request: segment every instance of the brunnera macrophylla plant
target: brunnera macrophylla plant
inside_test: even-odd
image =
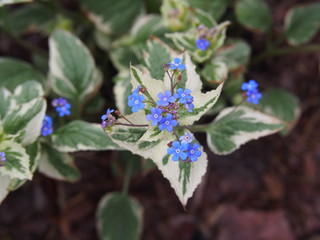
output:
[[[163,78],[159,79],[152,78],[149,70],[154,68],[149,64],[142,71],[133,66],[130,67],[131,83],[133,91],[126,97],[126,101],[133,114],[124,116],[121,112],[109,109],[102,117],[102,127],[114,143],[134,153],[153,160],[164,175],[170,182],[182,204],[186,205],[188,198],[190,198],[206,171],[208,159],[201,145],[191,132],[198,131],[206,132],[208,136],[208,145],[215,153],[224,154],[232,152],[242,144],[250,140],[279,131],[284,127],[283,121],[248,107],[242,106],[227,108],[221,112],[212,124],[203,126],[195,124],[206,112],[212,108],[217,101],[223,88],[224,82],[220,83],[216,89],[202,93],[202,82],[188,53],[177,54],[171,61],[162,63]],[[253,94],[258,94],[257,86],[249,85],[251,89],[246,92],[248,103]],[[174,55],[174,51],[162,44],[164,48]],[[156,43],[160,40],[150,40]],[[238,122],[240,126],[236,127]]]

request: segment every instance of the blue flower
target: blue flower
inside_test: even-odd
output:
[[[131,108],[132,106],[132,112],[138,112],[139,109],[144,109],[145,105],[143,102],[145,98],[144,99],[144,95],[140,95],[136,92],[133,92],[132,95],[128,96],[128,104]]]
[[[159,123],[162,119],[163,118],[161,114],[162,114],[162,110],[159,108],[155,108],[153,107],[149,110],[151,110],[151,114],[146,115],[146,119],[149,121],[152,121],[152,125],[155,126]]]
[[[245,91],[253,91],[257,90],[258,84],[255,80],[251,80],[248,82],[244,82],[241,87],[242,90]]]
[[[53,132],[53,128],[52,126],[53,122],[51,117],[47,115],[45,115],[42,125],[41,131],[41,135],[44,136],[51,135]]]
[[[177,69],[182,70],[186,69],[186,66],[183,64],[181,64],[181,59],[179,58],[174,58],[174,59],[173,63],[169,63],[167,64],[171,67],[168,69],[172,70],[176,70]]]
[[[66,115],[70,115],[71,114],[70,110],[71,106],[65,98],[60,97],[57,99],[53,99],[52,104],[53,108],[54,106],[55,108],[58,113],[60,117],[62,117]]]
[[[192,112],[194,107],[194,104],[192,104],[194,99],[193,99],[192,95],[190,99],[187,99],[186,103],[185,104],[185,108],[190,112]]]
[[[56,107],[56,111],[57,111],[60,117],[62,117],[66,115],[70,115],[71,113],[70,111],[71,105],[68,103],[66,104],[65,105],[60,107]]]
[[[169,113],[168,113],[165,118],[162,118],[162,120],[160,122],[159,128],[161,131],[165,129],[169,132],[171,132],[172,131],[174,126],[177,126],[177,120],[173,119],[173,115]]]
[[[202,50],[203,51],[204,51],[210,46],[210,42],[204,38],[200,38],[196,40],[196,47]]]
[[[6,156],[5,152],[0,152],[0,166],[1,164],[1,163],[5,163],[7,159],[6,160]]]
[[[179,99],[179,102],[182,103],[186,103],[187,101],[192,99],[193,97],[190,95],[191,91],[192,90],[188,89],[183,90],[182,88],[179,88],[174,95],[175,98]]]
[[[107,119],[112,112],[114,112],[114,109],[112,109],[108,108],[106,112],[107,113],[101,116],[101,120],[103,120],[103,121]]]
[[[170,104],[168,103],[173,103],[175,100],[174,96],[172,96],[170,91],[168,90],[166,91],[164,92],[166,93],[159,93],[158,96],[159,100],[157,102],[157,106],[167,106]]]
[[[188,144],[184,143],[179,144],[181,143],[178,141],[176,141],[172,143],[172,147],[167,149],[167,153],[171,155],[173,154],[172,160],[174,161],[178,161],[180,157],[180,159],[185,160],[187,158],[187,154],[183,151],[186,151],[188,148]]]
[[[202,153],[200,150],[197,150],[201,147],[200,146],[198,143],[194,143],[193,146],[190,144],[188,146],[187,153],[188,159],[189,157],[192,162],[195,161],[197,161],[198,157],[200,157]]]
[[[184,132],[184,133],[185,134],[178,139],[182,142],[180,143],[191,143],[193,141],[194,137],[192,133]]]
[[[262,98],[262,94],[257,91],[259,90],[254,90],[256,91],[249,91],[245,94],[247,94],[247,102],[255,104],[258,104],[260,99]]]

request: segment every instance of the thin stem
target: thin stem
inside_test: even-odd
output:
[[[132,171],[133,163],[133,159],[129,159],[127,164],[124,180],[122,188],[122,194],[127,196],[128,192],[130,181]]]
[[[178,141],[179,139],[179,137],[175,129],[173,129],[173,132],[174,134],[177,139]]]
[[[141,125],[143,124],[140,125],[138,124],[129,124],[117,122],[114,124],[119,125],[125,126],[136,127],[146,127],[150,126],[146,124]]]
[[[121,117],[125,119],[126,121],[133,125],[135,125],[123,115],[121,113]]]
[[[188,129],[193,132],[206,132],[208,128],[208,126],[211,124],[205,124],[203,125],[197,125],[189,126]]]

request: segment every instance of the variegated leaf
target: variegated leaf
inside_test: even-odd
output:
[[[52,136],[53,146],[57,149],[62,152],[71,152],[87,150],[106,150],[119,149],[118,144],[113,143],[111,139],[107,137],[99,124],[94,124],[78,120],[77,120],[63,126],[56,130]]]
[[[0,152],[5,152],[7,161],[5,162],[4,166],[0,167],[0,176],[7,176],[11,178],[11,179],[15,178],[22,179],[29,179],[29,181],[32,177],[32,174],[30,170],[30,161],[29,156],[26,152],[25,148],[24,148],[19,144],[13,141],[9,140],[9,141],[5,140],[0,142]]]
[[[214,153],[223,155],[228,154],[236,150],[243,144],[249,141],[281,131],[285,125],[283,121],[257,110],[243,106],[236,107],[225,108],[210,125],[205,126],[200,130],[207,133],[207,141],[210,148]]]
[[[102,79],[101,75],[97,69],[96,69],[94,60],[91,54],[85,45],[77,38],[70,33],[61,30],[57,30],[50,36],[49,40],[50,60],[49,58],[50,75],[53,90],[59,95],[71,99],[75,102],[82,102],[87,97],[97,91],[101,83]]]
[[[4,87],[11,91],[13,91],[16,87],[25,82],[30,80],[34,80],[44,84],[45,80],[45,77],[31,65],[29,63],[18,60],[11,58],[1,57],[0,60],[0,86]]]
[[[39,171],[45,175],[47,176],[58,180],[71,181],[71,182],[76,181],[80,178],[80,173],[78,169],[74,166],[73,159],[69,154],[60,152],[56,150],[52,147],[46,144],[42,144],[42,150],[41,157],[39,165]]]
[[[32,143],[39,137],[46,109],[46,101],[42,98],[37,98],[25,103],[16,105],[8,114],[4,117],[3,122],[4,133],[6,134],[19,135],[18,139],[21,144],[25,146]]]
[[[38,82],[34,81],[28,81],[18,86],[14,91],[14,96],[18,104],[21,104],[29,102],[34,99],[39,97],[43,97],[44,95],[44,91],[42,87]]]
[[[7,113],[11,111],[11,109],[13,109],[16,104],[16,102],[11,92],[4,88],[0,88],[0,120],[4,118]]]
[[[167,153],[168,146],[166,145],[171,141],[175,141],[173,133],[167,134],[165,138],[150,142],[142,139],[143,135],[147,132],[148,128],[145,127],[135,128],[124,126],[116,125],[109,134],[112,140],[119,145],[119,146],[131,151],[131,152],[153,160],[164,176],[164,177],[168,179],[172,187],[175,191],[182,204],[186,205],[187,201],[192,195],[197,186],[201,181],[203,175],[205,174],[207,165],[207,157],[204,151],[196,162],[190,163],[177,162],[171,161],[171,157]],[[126,117],[132,122],[139,124],[147,124],[145,116],[142,112],[138,112]],[[203,151],[202,147],[200,151]]]
[[[10,182],[10,178],[7,176],[0,176],[0,205],[2,202],[8,194],[9,193],[9,189],[8,189]]]
[[[0,7],[1,7],[8,4],[14,4],[27,2],[31,2],[34,0],[0,0]]]
[[[29,168],[31,173],[33,174],[37,168],[40,160],[41,154],[40,143],[41,142],[37,141],[32,144],[25,147],[26,151],[26,152],[29,156]],[[10,184],[8,189],[11,191],[15,190],[22,186],[27,180],[25,179],[22,180],[20,179],[15,178],[10,180]]]

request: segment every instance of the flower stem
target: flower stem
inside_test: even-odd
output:
[[[117,122],[114,124],[119,125],[125,126],[136,127],[147,127],[150,125],[144,124],[140,124],[142,125],[136,124],[129,124]]]

